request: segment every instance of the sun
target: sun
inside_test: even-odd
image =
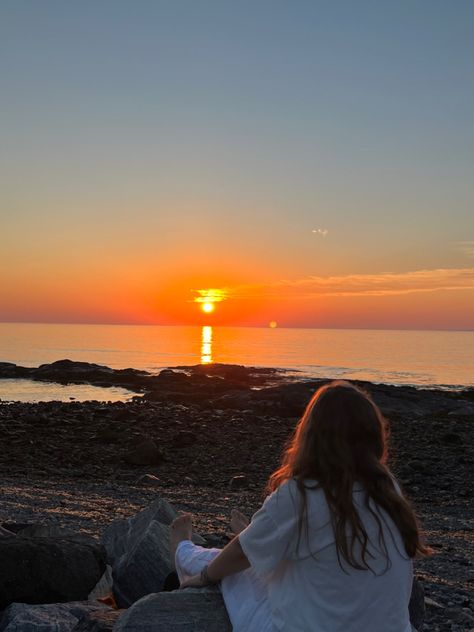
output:
[[[210,313],[214,311],[215,307],[213,303],[209,302],[204,302],[206,303],[202,303],[201,309],[206,313]]]

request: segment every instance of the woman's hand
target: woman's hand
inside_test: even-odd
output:
[[[201,575],[194,575],[196,576],[187,577],[180,585],[180,589],[182,589],[190,587],[198,588],[203,587],[208,584],[205,584],[201,577]]]

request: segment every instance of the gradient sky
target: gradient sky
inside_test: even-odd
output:
[[[343,1],[217,0],[84,0],[80,2],[3,0],[0,7],[0,214],[0,321],[201,324],[199,304],[192,302],[200,288],[223,288],[226,298],[206,320],[215,324],[265,325],[272,319],[285,326],[444,328],[474,329],[474,3],[470,0]]]

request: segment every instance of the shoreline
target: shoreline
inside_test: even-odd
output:
[[[229,390],[246,386],[257,389],[291,383],[317,384],[335,380],[345,380],[370,387],[385,387],[401,389],[414,389],[421,392],[437,392],[457,394],[462,397],[466,396],[474,401],[474,384],[450,384],[379,381],[347,377],[343,375],[332,377],[311,375],[302,369],[264,366],[256,366],[216,363],[171,366],[159,367],[153,372],[141,369],[129,368],[116,369],[100,364],[65,359],[33,367],[20,366],[10,362],[0,362],[0,381],[11,379],[22,379],[51,384],[69,385],[80,384],[102,387],[118,386],[140,395],[163,388],[163,378],[174,373],[176,378],[181,374],[193,379],[199,378],[203,379],[219,377],[224,380]]]
[[[179,509],[194,513],[198,530],[218,546],[226,542],[230,509],[235,506],[251,515],[262,502],[266,480],[277,465],[283,447],[312,392],[323,380],[285,382],[277,373],[230,365],[214,366],[209,378],[209,368],[194,368],[188,376],[167,369],[152,380],[153,387],[142,397],[128,402],[72,402],[12,403],[0,402],[0,436],[2,440],[0,475],[3,502],[0,511],[0,522],[47,522],[97,536],[115,517],[128,517],[149,504],[160,494]],[[429,543],[436,551],[436,556],[415,562],[416,572],[424,585],[426,596],[440,605],[428,607],[425,630],[445,632],[470,630],[474,625],[465,623],[474,615],[473,581],[474,541],[471,464],[474,458],[472,435],[474,416],[474,391],[462,394],[365,383],[391,424],[390,466],[419,513]],[[69,366],[60,379],[70,379],[72,370],[93,371],[93,366]],[[119,378],[136,379],[136,374],[121,374]]]

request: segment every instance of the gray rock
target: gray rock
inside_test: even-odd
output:
[[[104,532],[102,538],[102,543],[106,550],[108,563],[113,567],[118,560],[127,552],[134,548],[144,532],[152,521],[156,521],[168,526],[178,515],[177,511],[164,499],[159,498],[147,508],[135,515],[125,520],[114,520]]]
[[[137,485],[145,487],[156,487],[160,485],[161,483],[159,478],[151,474],[145,474],[141,476],[135,481],[135,485]]]
[[[91,613],[108,609],[100,604],[93,604],[86,602],[71,602],[62,604],[32,605],[21,603],[15,603],[9,606],[5,611],[0,621],[0,632],[71,632],[74,627],[85,613]]]
[[[174,570],[174,560],[171,559],[169,549],[169,525],[178,514],[174,508],[163,499],[158,498],[151,506],[126,520],[116,520],[104,532],[102,541],[107,553],[107,559],[113,570],[113,593],[119,607],[127,607],[145,595],[162,590],[165,578]],[[197,544],[204,544],[204,540],[196,534],[192,540]]]
[[[162,590],[165,578],[173,571],[174,566],[171,560],[169,549],[169,527],[153,520],[139,535],[131,549],[126,551],[113,566],[113,591],[118,606],[123,608],[129,606],[145,595]]]
[[[112,596],[113,592],[112,585],[113,587],[112,567],[108,564],[104,573],[96,585],[88,595],[88,601],[94,601],[98,599],[101,599]]]
[[[112,632],[113,628],[119,617],[123,614],[124,610],[107,609],[103,609],[93,610],[84,612],[76,625],[73,627],[71,632]]]
[[[229,488],[233,490],[242,489],[248,486],[248,479],[246,475],[237,475],[232,478],[229,483]]]
[[[157,498],[151,505],[137,514],[125,520],[120,519],[112,522],[103,533],[102,539],[102,543],[106,550],[108,563],[114,567],[118,561],[126,552],[130,552],[136,545],[151,522],[155,521],[165,525],[170,525],[173,520],[179,515],[176,509],[165,500],[161,498]],[[196,533],[193,537],[193,541],[197,544],[203,545],[206,542]]]
[[[232,628],[221,593],[191,589],[176,591],[149,595],[137,602],[120,617],[114,628],[114,632],[231,632]]]
[[[85,544],[89,544],[93,546],[97,544],[96,540],[91,536],[80,533],[76,533],[68,529],[55,525],[51,525],[38,523],[36,524],[31,524],[21,529],[17,533],[19,536],[36,538],[41,537],[55,538],[72,540],[76,542],[81,542]]]
[[[14,602],[37,604],[64,602],[86,599],[90,591],[96,584],[105,570],[105,551],[97,544],[83,543],[68,539],[42,537],[34,538],[13,536],[0,538],[0,611]]]

